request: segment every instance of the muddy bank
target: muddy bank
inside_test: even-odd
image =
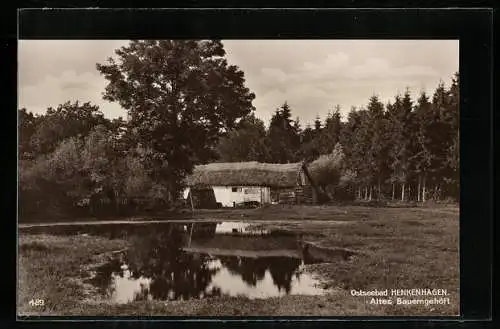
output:
[[[325,247],[321,246],[316,243],[308,241],[302,241],[300,243],[304,257],[309,257],[318,261],[324,262],[347,261],[349,260],[359,252],[351,249],[335,247]]]

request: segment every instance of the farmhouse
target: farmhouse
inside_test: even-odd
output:
[[[214,163],[196,166],[192,174],[186,178],[186,188],[184,192],[184,200],[195,198],[194,207],[200,208],[208,206],[201,201],[212,199],[222,207],[233,207],[243,204],[251,204],[260,205],[272,203],[314,203],[316,199],[316,192],[306,167],[304,163],[275,164],[254,162],[234,162],[232,163]]]

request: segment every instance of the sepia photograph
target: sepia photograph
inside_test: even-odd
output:
[[[18,188],[17,313],[19,317],[42,316],[213,316],[456,316],[460,314],[459,218],[460,190],[459,110],[460,104],[459,40],[318,39],[114,40],[18,40]]]

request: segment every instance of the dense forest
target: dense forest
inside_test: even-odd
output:
[[[393,200],[425,202],[430,199],[459,201],[459,74],[455,73],[449,88],[440,82],[432,95],[426,95],[424,91],[414,101],[408,88],[403,95],[397,95],[388,104],[383,104],[376,95],[369,99],[365,108],[352,108],[343,121],[339,105],[322,120],[318,116],[313,125],[302,128],[299,119],[292,119],[292,109],[286,102],[275,112],[267,129],[262,121],[251,115],[243,120],[240,128],[230,132],[220,140],[217,150],[221,161],[257,161],[283,163],[301,161],[312,161],[313,169],[320,160],[333,167],[316,182],[321,185],[338,171],[340,176],[332,181],[338,183],[342,181],[352,198],[363,200]]]
[[[371,97],[366,108],[352,109],[345,120],[341,120],[341,110],[338,106],[323,120],[318,117],[312,126],[301,127],[298,117],[293,120],[292,109],[286,102],[275,112],[268,126],[255,116],[252,101],[256,96],[245,86],[244,72],[227,62],[221,41],[166,41],[131,41],[128,45],[116,50],[116,58],[95,66],[108,82],[104,95],[105,99],[120,104],[127,112],[127,118],[107,119],[99,107],[88,102],[66,102],[37,115],[24,108],[18,111],[19,145],[19,217],[24,220],[41,216],[115,215],[141,211],[170,208],[176,203],[183,180],[197,164],[219,161],[255,161],[279,163],[309,161],[324,192],[332,198],[383,199],[426,201],[432,199],[459,199],[459,77],[457,72],[448,89],[442,82],[431,96],[422,93],[415,101],[408,92],[383,105],[376,96]]]

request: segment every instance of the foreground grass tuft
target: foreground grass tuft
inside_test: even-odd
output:
[[[110,240],[98,237],[76,236],[26,235],[20,235],[18,266],[19,270],[18,287],[18,314],[63,314],[66,310],[83,307],[80,303],[85,297],[80,280],[83,275],[82,266],[99,260],[97,256],[118,249],[122,249],[127,246],[127,242],[122,240]],[[44,305],[32,307],[28,302],[33,299],[44,299]]]

